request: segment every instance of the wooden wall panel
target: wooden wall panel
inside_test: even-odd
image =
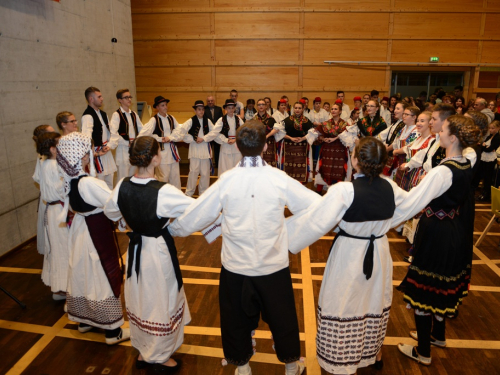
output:
[[[324,66],[319,67],[303,67],[303,87],[324,87],[333,88],[333,90],[346,90],[346,88],[359,87],[367,87],[379,88],[385,85],[385,67],[364,67],[366,66],[354,67]]]
[[[296,36],[299,31],[299,13],[215,13],[215,34],[226,35],[244,36],[249,37],[275,37],[276,35],[283,36],[283,35]]]
[[[330,9],[335,10],[339,9],[346,10],[359,10],[368,11],[373,10],[375,11],[383,9],[389,9],[390,7],[391,0],[360,0],[356,1],[348,0],[305,0],[305,8],[322,9]]]
[[[170,100],[168,104],[168,108],[169,112],[173,112],[178,113],[183,111],[194,114],[192,107],[196,100],[202,100],[206,102],[208,94],[205,92],[171,92],[162,90],[158,89],[160,90],[140,91],[138,89],[138,95],[140,95],[141,99],[147,101],[151,106],[154,102],[154,98],[159,95],[161,95]]]
[[[135,14],[132,20],[134,40],[165,39],[169,37],[208,35],[210,34],[210,16],[206,13],[197,13],[177,14]]]
[[[311,61],[338,60],[364,60],[369,59],[373,61],[385,61],[387,54],[387,41],[373,40],[368,42],[361,40],[304,40],[304,61]]]
[[[371,39],[377,37],[382,38],[386,38],[389,30],[389,13],[379,13],[375,14],[369,13],[306,13],[305,18],[304,35],[308,37],[313,37],[346,38],[354,39],[357,38],[364,38]]]
[[[190,8],[210,7],[210,0],[185,0],[181,1],[175,0],[131,0],[132,11],[134,12],[157,11],[168,8]]]
[[[486,20],[484,34],[485,37],[491,38],[493,37],[498,39],[500,36],[500,14],[487,14],[486,16]]]
[[[440,40],[440,39],[479,38],[480,34],[481,14],[475,13],[464,14],[458,13],[431,13],[427,14],[417,13],[396,13],[394,16],[394,24],[393,37],[397,38],[416,39],[424,39],[426,38]]]
[[[214,0],[214,7],[217,8],[247,7],[251,7],[262,8],[262,7],[271,8],[296,7],[300,7],[300,0],[275,0],[265,3],[261,0],[235,0],[237,1],[229,0]]]
[[[273,108],[277,108],[277,103],[283,94],[289,97],[289,101],[293,103],[299,99],[299,96],[296,91],[285,91],[273,92],[266,90],[252,90],[251,92],[239,90],[238,100],[245,104],[246,104],[247,99],[253,99],[257,102],[258,99],[262,98],[267,97],[271,98]],[[222,106],[229,97],[229,92],[218,92],[215,97],[217,105]]]
[[[484,63],[496,63],[500,62],[500,41],[484,41],[483,44],[482,49],[481,62]]]
[[[136,41],[134,44],[134,57],[136,66],[154,66],[169,65],[175,63],[185,64],[188,63],[202,63],[209,62],[211,58],[211,46],[209,40],[180,40],[178,41]]]
[[[400,10],[404,10],[408,9],[413,10],[424,10],[428,12],[449,12],[449,10],[466,12],[472,10],[481,10],[483,6],[483,0],[459,0],[447,1],[425,0],[420,0],[417,2],[410,2],[406,0],[395,0],[394,8]]]
[[[234,87],[236,90],[239,87],[253,87],[257,88],[262,87],[298,87],[298,67],[216,67],[216,86],[229,87]]]
[[[137,67],[136,72],[137,84],[138,88],[143,87],[211,87],[211,82],[210,67],[164,67],[160,68],[146,67]]]
[[[288,61],[293,62],[298,60],[299,41],[295,40],[217,40],[215,43],[215,53],[217,60],[221,62],[226,61]]]
[[[460,62],[471,63],[476,62],[476,54],[478,46],[478,41],[434,41],[430,43],[426,40],[420,40],[416,41],[412,40],[394,40],[392,43],[392,61],[411,62],[428,62],[431,56],[438,56],[443,63],[454,62]]]

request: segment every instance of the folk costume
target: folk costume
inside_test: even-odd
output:
[[[416,130],[416,125],[412,124],[414,125],[409,126],[405,126],[400,130],[392,144],[394,150],[402,148],[414,142],[421,134]],[[406,154],[395,155],[393,164],[394,168],[392,174],[398,186],[401,186],[402,171],[399,171],[397,168],[402,164],[406,162],[407,160]]]
[[[221,145],[219,158],[218,171],[218,175],[219,177],[226,171],[236,166],[241,159],[242,156],[235,143],[229,145],[227,141],[236,139],[236,132],[240,126],[244,124],[243,120],[234,113],[232,117],[226,114],[220,118],[215,125],[215,128],[221,128],[220,132],[214,140]],[[223,107],[225,108],[229,105],[234,105],[234,101],[230,99],[226,101]]]
[[[306,183],[312,180],[312,151],[311,146],[316,138],[308,132],[309,130],[315,126],[303,115],[296,117],[295,115],[291,115],[284,120],[284,126],[286,134],[291,137],[302,137],[306,136],[306,140],[297,143],[285,138],[283,142],[283,155],[281,163],[282,163],[283,169],[288,175],[302,183]]]
[[[191,196],[194,194],[196,188],[198,176],[200,176],[200,180],[198,190],[200,196],[209,187],[211,170],[213,170],[212,161],[212,150],[210,144],[217,136],[221,130],[221,126],[215,127],[209,119],[205,117],[199,118],[195,115],[182,124],[179,130],[184,142],[189,144],[189,150],[188,157],[190,161],[190,169],[187,182],[186,195]],[[197,101],[193,107],[194,110],[197,106],[203,106],[203,101]],[[199,136],[204,141],[198,144],[196,140]]]
[[[221,256],[222,266],[219,291],[222,343],[225,357],[228,363],[240,366],[248,363],[253,354],[251,331],[258,327],[260,313],[268,324],[273,335],[277,357],[282,362],[291,363],[300,359],[300,343],[295,304],[289,268],[289,258],[288,254],[289,242],[283,214],[285,205],[295,214],[305,211],[320,197],[278,169],[270,166],[259,156],[244,157],[238,165],[225,173],[177,219],[169,227],[173,236],[186,236],[207,226],[215,220],[222,210],[222,252]]]
[[[330,115],[325,109],[321,108],[320,107],[320,111],[315,111],[315,109],[310,110],[305,116],[314,124],[317,123],[321,123],[321,124],[329,120],[330,119]]]
[[[402,203],[407,194],[392,181],[381,177],[370,178],[358,173],[354,182],[340,182],[330,187],[324,197],[315,203],[303,214],[293,216],[287,220],[290,252],[295,254],[314,242],[338,224],[340,230],[333,242],[323,277],[318,303],[317,358],[321,367],[331,374],[354,374],[357,369],[374,363],[383,343],[386,333],[392,299],[392,260],[386,233],[394,226],[393,217],[398,205]]]
[[[346,176],[348,157],[347,149],[340,138],[340,134],[346,130],[347,123],[340,118],[336,124],[333,118],[328,121],[308,131],[314,136],[319,137],[320,142],[328,138],[337,138],[334,142],[330,143],[325,142],[321,143],[318,161],[316,165],[315,186],[322,188],[326,185],[327,187],[337,182],[345,180]]]
[[[376,116],[372,118],[368,116],[361,118],[358,122],[358,127],[359,131],[362,136],[372,136],[374,137],[387,128],[387,125],[384,119],[380,115],[376,115]]]
[[[81,118],[82,126],[82,133],[92,138],[94,146],[94,153],[95,156],[93,161],[97,174],[97,178],[104,180],[110,189],[113,189],[113,181],[114,175],[117,170],[116,164],[111,151],[109,151],[103,155],[97,157],[95,153],[101,151],[104,146],[109,146],[111,135],[107,114],[99,109],[96,110],[88,105]]]
[[[69,266],[67,297],[68,316],[70,320],[106,330],[121,335],[119,328],[124,323],[120,295],[123,277],[119,262],[119,251],[115,241],[113,224],[103,213],[103,208],[111,192],[104,181],[89,176],[82,168],[82,158],[89,152],[92,161],[91,138],[81,133],[75,132],[61,138],[57,146],[57,163],[65,181],[64,189],[67,196],[65,200],[65,210],[60,217],[65,220],[68,200],[75,215],[70,228],[68,242],[71,247]]]
[[[272,115],[273,118],[275,119],[276,123],[280,123],[284,121],[289,115],[290,114],[286,111],[283,113],[282,114],[279,110],[275,110],[273,114]]]
[[[207,105],[205,108],[204,116],[207,117],[214,125],[223,115],[223,109],[219,106],[215,106],[211,107]],[[215,165],[219,165],[220,145],[214,141],[212,141],[211,144],[213,151],[213,159],[215,163]]]
[[[178,217],[193,200],[171,185],[152,179],[133,178],[126,178],[118,183],[104,209],[105,214],[113,221],[119,221],[122,216],[133,232],[129,232],[130,241],[127,265],[127,276],[124,289],[128,317],[130,322],[132,346],[138,350],[145,361],[149,363],[165,363],[182,344],[184,336],[184,326],[190,322],[191,318],[185,295],[180,268],[174,241],[168,230],[169,218]]]
[[[284,137],[284,132],[279,132],[271,136],[267,137],[266,141],[267,145],[267,149],[263,153],[263,158],[266,163],[274,167],[278,166],[277,165],[277,151],[278,147],[281,147],[282,138]],[[282,127],[276,125],[276,120],[266,112],[262,118],[258,112],[253,119],[262,122],[266,127],[266,136],[275,129],[282,130]]]
[[[393,144],[400,133],[405,126],[405,123],[401,120],[397,120],[397,121],[377,135],[377,139],[381,140],[387,147]],[[395,168],[398,162],[398,158],[390,152],[386,165],[382,173],[387,176],[392,176]]]
[[[495,166],[497,163],[497,155],[496,151],[500,146],[500,133],[496,133],[495,135],[489,134],[488,135],[485,140],[481,150],[480,163],[479,167],[481,176],[483,179],[483,200],[491,199],[491,188]]]
[[[403,299],[408,303],[408,307],[414,309],[419,343],[418,352],[421,356],[430,358],[430,338],[433,319],[431,315],[435,316],[433,336],[436,340],[444,341],[445,317],[456,315],[458,307],[468,292],[472,262],[471,248],[468,239],[468,232],[471,231],[469,218],[464,216],[461,211],[470,196],[472,168],[470,162],[464,157],[446,158],[436,167],[431,170],[416,188],[412,190],[403,204],[401,217],[406,218],[415,214],[424,209],[424,213],[421,217],[415,238],[415,248],[413,261],[409,268],[408,272],[398,289],[404,293]],[[439,328],[440,333],[435,332]]]
[[[109,144],[110,149],[115,149],[116,164],[118,171],[117,176],[117,180],[130,176],[134,173],[135,167],[130,166],[129,157],[129,147],[132,141],[139,135],[143,125],[138,115],[134,111],[130,110],[127,112],[121,107],[113,113],[110,123],[110,128],[111,136]]]
[[[179,165],[181,159],[175,142],[182,142],[182,137],[177,120],[172,115],[162,116],[159,112],[144,125],[138,137],[145,136],[152,136],[159,142],[162,156],[160,167],[162,174],[161,180],[170,184],[181,190],[180,171]],[[170,101],[160,96],[155,98],[154,108],[163,101]],[[163,137],[168,137],[171,142],[162,142]]]
[[[42,225],[44,243],[43,248],[45,249],[42,273],[41,277],[45,285],[50,286],[53,293],[62,292],[66,292],[68,280],[69,258],[68,227],[59,221],[59,217],[64,209],[64,201],[65,197],[64,186],[64,182],[59,173],[56,160],[43,158],[40,162],[36,175],[36,181],[40,184],[41,201],[43,205],[40,211],[43,219]]]
[[[37,250],[39,254],[43,255],[45,252],[44,248],[45,244],[45,234],[44,221],[45,205],[41,197],[41,193],[40,191],[37,213]],[[34,181],[38,184],[40,184],[40,165],[42,157],[41,155],[37,154],[37,159],[34,173],[32,177]]]

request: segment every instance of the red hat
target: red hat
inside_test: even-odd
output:
[[[314,98],[313,104],[317,102],[320,102],[321,104],[322,101],[320,97],[315,97],[317,98]]]
[[[337,99],[335,102],[335,104],[342,104],[343,103],[341,99]]]
[[[352,110],[361,110],[357,107],[356,107]]]
[[[279,103],[283,103],[286,104],[287,102],[287,100],[285,99],[281,99],[277,102]]]
[[[354,101],[362,101],[361,97],[360,96],[356,96],[355,98],[354,96]]]
[[[385,96],[382,98],[382,101],[386,101],[389,102],[389,98]]]
[[[306,103],[305,99],[301,99],[298,101],[304,105],[306,104]]]

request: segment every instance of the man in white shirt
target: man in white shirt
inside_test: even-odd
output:
[[[346,102],[345,104],[345,95],[344,91],[340,91],[342,90],[338,91],[337,92],[337,99],[339,99],[341,100],[342,108],[342,112],[340,116],[344,121],[348,121],[346,120],[350,118],[350,113],[351,111],[349,106]]]
[[[287,106],[287,102],[288,103],[286,99],[280,99],[278,103],[278,111],[275,111],[273,115],[272,116],[276,121],[276,123],[280,123],[289,116],[288,112],[286,110]]]
[[[274,114],[275,110],[276,109],[272,108],[272,102],[270,98],[269,97],[265,97],[264,99],[266,104],[266,111],[271,117]]]
[[[219,292],[222,344],[226,361],[238,366],[237,375],[252,374],[248,362],[253,353],[251,331],[257,328],[261,312],[272,333],[278,359],[286,364],[286,375],[297,375],[303,371],[303,365],[298,362],[300,355],[299,333],[293,291],[289,268],[288,239],[284,213],[285,204],[294,215],[307,210],[320,196],[303,186],[280,170],[269,165],[261,158],[266,142],[265,125],[254,119],[241,126],[236,135],[236,142],[243,156],[238,166],[226,172],[176,220],[168,227],[173,236],[186,236],[207,226],[217,219],[221,210],[222,252],[221,256],[222,264]]]
[[[175,118],[167,113],[169,100],[161,96],[157,96],[154,100],[153,108],[157,109],[158,113],[149,120],[144,126],[138,137],[145,136],[152,136],[159,142],[162,156],[160,167],[162,173],[161,180],[170,184],[181,190],[180,173],[179,162],[181,161],[175,142],[180,142],[183,138],[179,130],[180,126]]]
[[[106,182],[111,191],[113,188],[113,182],[114,174],[117,169],[109,144],[111,135],[108,118],[106,113],[100,110],[103,104],[103,98],[99,89],[95,87],[90,87],[85,90],[85,95],[88,105],[82,116],[81,122],[82,124],[82,133],[87,135],[93,139],[94,149],[94,162],[98,178]]]
[[[183,138],[184,142],[189,143],[189,150],[188,157],[190,161],[190,169],[187,182],[186,195],[191,197],[194,193],[197,185],[198,175],[200,177],[198,190],[200,197],[209,186],[211,170],[213,170],[212,161],[212,151],[210,142],[214,140],[220,132],[221,126],[215,128],[211,121],[204,115],[204,102],[201,100],[197,100],[194,105],[195,115],[190,119],[183,123],[179,129]]]
[[[328,121],[330,117],[330,115],[326,110],[321,107],[321,102],[322,102],[320,97],[316,97],[313,101],[313,109],[308,113],[304,115],[313,123],[313,124],[317,126],[322,124],[324,122]]]
[[[236,132],[240,126],[244,123],[239,117],[235,115],[235,102],[231,99],[227,99],[223,107],[227,113],[216,122],[215,127],[221,128],[220,132],[215,139],[216,142],[221,145],[218,168],[218,176],[220,176],[226,171],[234,167],[241,160],[242,156],[236,145]]]
[[[230,99],[231,99],[236,103],[236,107],[235,111],[236,115],[238,115],[242,120],[244,117],[244,112],[243,110],[244,106],[242,102],[238,101],[238,91],[234,89],[230,91]]]
[[[110,129],[111,135],[109,145],[110,149],[116,149],[115,154],[118,171],[118,181],[125,177],[132,176],[135,171],[135,167],[131,166],[129,160],[129,148],[131,143],[139,134],[143,126],[139,117],[135,112],[130,109],[133,97],[128,89],[121,89],[116,92],[116,97],[121,107],[113,113],[110,124]]]

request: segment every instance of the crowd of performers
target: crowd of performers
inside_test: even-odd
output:
[[[278,359],[285,364],[286,375],[303,373],[298,324],[289,266],[289,252],[296,254],[335,228],[336,234],[326,265],[318,303],[317,357],[321,367],[331,374],[355,374],[358,368],[372,365],[379,370],[382,366],[382,348],[392,302],[392,262],[386,232],[398,227],[413,245],[408,272],[399,289],[408,308],[414,311],[416,331],[409,332],[418,345],[397,345],[403,354],[424,365],[431,365],[431,345],[446,347],[445,321],[455,316],[470,284],[473,240],[475,174],[479,168],[489,171],[489,154],[498,141],[498,124],[492,123],[480,110],[458,115],[454,106],[440,102],[428,112],[402,101],[396,102],[387,122],[377,97],[367,98],[363,108],[360,96],[346,119],[343,96],[326,111],[318,96],[307,114],[304,99],[289,107],[284,97],[273,112],[269,98],[257,100],[255,113],[250,119],[233,91],[221,110],[209,96],[207,107],[201,99],[193,104],[194,116],[181,125],[167,112],[169,100],[158,95],[153,106],[159,112],[144,126],[136,113],[130,110],[132,96],[127,88],[116,92],[120,107],[110,118],[99,109],[103,103],[102,93],[93,86],[84,92],[89,105],[83,114],[80,132],[74,114],[62,111],[56,119],[60,134],[48,125],[38,126],[33,134],[39,156],[34,177],[40,186],[38,249],[44,256],[42,279],[52,290],[54,299],[65,299],[69,319],[78,323],[78,332],[85,333],[96,327],[104,330],[108,346],[130,339],[139,353],[135,366],[172,374],[180,368],[180,361],[171,357],[183,342],[184,327],[191,319],[173,237],[186,236],[215,224],[221,226],[222,240],[219,296],[222,343],[226,363],[236,365],[235,375],[251,374],[249,361],[254,352],[252,335],[261,317],[270,326]],[[175,141],[189,143],[190,170],[185,194],[180,188],[179,156]],[[122,264],[115,234],[115,223],[130,236],[126,267]],[[212,141],[219,143],[217,182],[210,186],[209,177],[214,161]],[[125,329],[120,294],[125,275],[125,305],[131,329]],[[199,198],[192,198],[199,175]],[[314,178],[316,192],[304,186]],[[315,165],[312,157],[315,145],[318,149]],[[114,171],[118,171],[118,182],[113,186]],[[285,219],[285,205],[293,215]],[[392,114],[395,120],[388,126]]]

